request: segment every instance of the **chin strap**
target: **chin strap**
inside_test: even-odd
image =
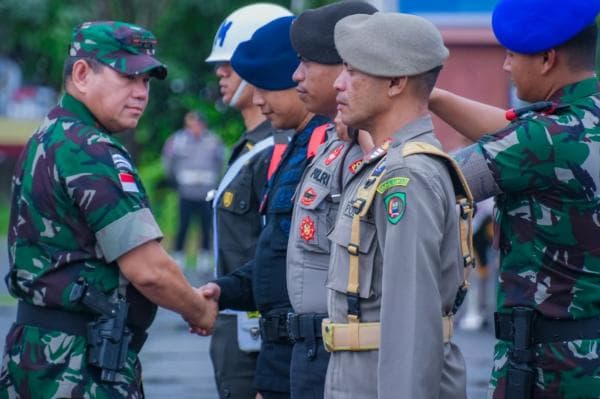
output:
[[[231,107],[235,107],[237,104],[243,92],[247,85],[247,83],[245,80],[241,80],[241,81],[236,90],[231,100],[228,105]]]

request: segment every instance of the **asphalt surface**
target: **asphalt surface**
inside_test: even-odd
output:
[[[161,309],[149,333],[149,338],[140,355],[143,366],[143,374],[146,396],[150,399],[166,398],[191,399],[217,399],[217,395],[208,350],[210,339],[189,334],[185,323],[177,314]],[[457,327],[454,340],[462,350],[467,364],[468,395],[469,399],[482,399],[486,397],[488,379],[492,364],[493,337],[490,329],[463,330]],[[15,318],[16,308],[15,304],[2,304],[0,308],[0,336],[4,337]],[[8,265],[5,239],[0,239],[0,271],[3,278],[6,273]],[[208,278],[209,274],[187,273],[193,283],[197,284]],[[0,295],[5,297],[7,293],[3,280],[0,286]]]

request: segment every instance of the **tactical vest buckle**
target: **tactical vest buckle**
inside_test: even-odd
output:
[[[355,214],[357,214],[361,212],[363,208],[366,203],[366,200],[362,198],[358,198],[356,199],[355,199],[352,206],[355,212]]]
[[[348,292],[346,294],[347,298],[348,312],[348,317],[354,316],[358,319],[360,319],[361,314],[360,307],[360,298],[358,293],[354,293]]]

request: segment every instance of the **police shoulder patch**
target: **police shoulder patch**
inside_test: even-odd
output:
[[[384,202],[386,209],[386,215],[388,222],[394,225],[398,223],[403,217],[405,212],[406,206],[406,192],[397,192],[388,195],[384,198]]]
[[[378,185],[377,191],[379,194],[383,194],[390,189],[394,187],[405,187],[409,184],[410,178],[406,177],[395,177],[388,179]]]

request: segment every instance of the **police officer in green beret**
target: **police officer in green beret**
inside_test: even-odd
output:
[[[539,0],[500,0],[494,9],[492,23],[497,40],[508,50],[503,68],[509,73],[519,98],[532,104],[507,112],[439,90],[432,95],[431,107],[440,116],[477,143],[455,154],[478,201],[496,195],[496,240],[501,255],[495,330],[497,340],[489,396],[494,399],[515,398],[598,398],[600,394],[600,256],[598,249],[600,198],[600,156],[598,138],[600,127],[600,87],[594,72],[597,37],[596,17],[600,9],[600,1],[577,0],[550,2]]]
[[[441,398],[454,399],[467,398],[464,361],[459,349],[452,341],[452,321],[457,293],[463,281],[464,260],[461,255],[459,216],[456,205],[458,194],[467,220],[470,214],[468,187],[460,183],[460,173],[452,164],[435,137],[427,101],[448,53],[439,31],[427,20],[413,15],[393,13],[376,13],[372,15],[353,15],[340,20],[335,27],[335,45],[344,63],[344,69],[335,81],[338,109],[345,124],[363,129],[370,133],[376,147],[363,158],[363,163],[344,188],[334,229],[329,235],[332,245],[327,283],[329,319],[323,322],[323,342],[331,354],[325,385],[325,398],[401,398],[422,399]]]
[[[143,397],[141,367],[138,356],[156,312],[156,305],[164,306],[181,314],[195,332],[206,334],[216,318],[216,302],[206,299],[189,285],[176,264],[159,244],[162,234],[151,212],[145,190],[129,154],[113,134],[135,128],[148,103],[150,78],[165,79],[168,70],[155,56],[157,41],[152,33],[141,27],[121,22],[85,22],[74,29],[64,70],[65,93],[57,106],[52,109],[26,145],[15,168],[8,240],[10,267],[6,280],[10,293],[19,300],[17,318],[7,335],[0,379],[0,398]]]

